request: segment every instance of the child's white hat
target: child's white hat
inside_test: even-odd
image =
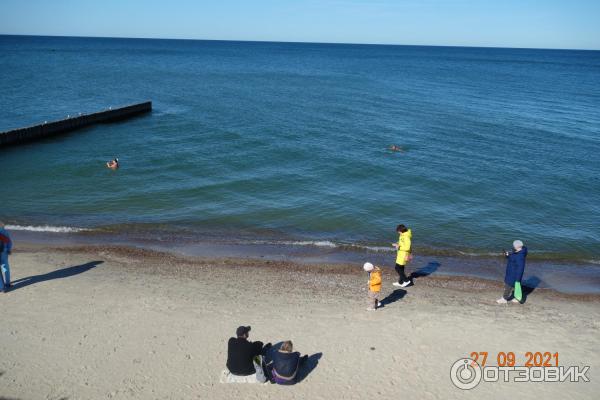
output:
[[[373,270],[374,268],[373,264],[369,262],[367,262],[363,265],[363,269],[367,272],[369,272]]]

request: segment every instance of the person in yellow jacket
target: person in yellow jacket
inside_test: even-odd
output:
[[[382,277],[382,270],[378,267],[368,262],[363,265],[364,270],[369,273],[368,290],[368,311],[375,311],[379,307],[381,307],[381,303],[378,299],[381,291]]]
[[[405,275],[405,267],[412,258],[411,251],[411,247],[412,231],[402,224],[398,225],[396,230],[399,235],[399,242],[392,244],[397,250],[395,269],[399,276],[398,282],[394,282],[393,285],[399,287],[405,287],[411,284],[411,279]]]

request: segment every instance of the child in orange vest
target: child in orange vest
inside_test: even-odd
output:
[[[378,267],[368,262],[363,265],[364,270],[369,273],[368,290],[368,311],[375,311],[377,307],[381,307],[381,302],[378,300],[381,289],[382,277],[382,270]]]

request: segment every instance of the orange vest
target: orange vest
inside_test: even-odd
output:
[[[378,267],[374,267],[374,269],[370,272],[369,277],[369,290],[372,292],[380,292],[381,290],[382,276],[382,272],[380,268]]]

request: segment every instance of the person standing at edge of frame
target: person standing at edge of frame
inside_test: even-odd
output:
[[[411,252],[411,247],[412,231],[403,224],[397,226],[396,230],[399,235],[398,243],[394,243],[393,245],[397,250],[395,269],[399,276],[398,282],[394,282],[393,285],[399,287],[408,287],[411,283],[411,279],[406,276],[405,269],[406,264],[411,261],[412,257]]]
[[[11,286],[10,279],[10,270],[9,266],[8,257],[11,252],[12,248],[12,241],[8,232],[6,231],[4,223],[0,221],[0,291],[5,292],[9,290]]]

